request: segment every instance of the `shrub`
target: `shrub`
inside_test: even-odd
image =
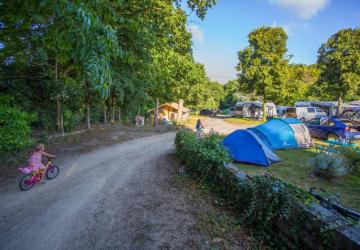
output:
[[[74,129],[74,127],[80,123],[82,118],[82,116],[81,115],[77,113],[73,113],[71,110],[67,109],[65,109],[64,112],[64,130],[68,132]]]
[[[325,179],[329,179],[341,177],[347,174],[348,172],[346,159],[340,155],[335,153],[336,154],[331,154],[327,153],[323,152],[325,153],[320,153],[314,157],[309,160],[310,165],[313,166],[314,170],[314,174]]]
[[[257,176],[250,179],[240,180],[223,166],[231,160],[226,150],[221,143],[221,139],[218,135],[214,134],[204,138],[196,138],[195,133],[181,131],[177,133],[175,142],[178,156],[185,165],[186,173],[197,179],[225,201],[239,213],[239,217],[242,223],[256,230],[257,234],[263,237],[268,241],[273,241],[277,238],[274,228],[275,222],[282,218],[289,219],[293,214],[300,215],[300,207],[304,204],[308,204],[311,199],[304,191],[271,176]]]
[[[344,157],[346,158],[348,165],[349,170],[353,175],[360,176],[360,151],[358,151],[352,148],[344,148],[340,150],[340,154]]]
[[[200,139],[196,137],[194,133],[183,131],[177,133],[175,142],[178,156],[186,166],[186,172],[216,192],[225,196],[230,195],[229,189],[224,188],[224,186],[219,184],[225,184],[225,179],[229,178],[229,183],[233,177],[228,172],[223,165],[231,160],[227,151],[220,143],[220,137],[215,134],[211,134],[210,136]]]
[[[30,123],[36,120],[36,116],[33,114],[29,114],[21,111],[12,104],[12,100],[8,97],[4,96],[0,96],[0,154],[11,152],[30,146],[32,142],[30,137],[31,131]]]

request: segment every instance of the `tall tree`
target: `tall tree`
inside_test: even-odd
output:
[[[286,45],[287,35],[283,29],[279,27],[261,27],[251,32],[248,37],[249,46],[242,50],[238,53],[239,59],[239,63],[237,67],[241,87],[248,92],[255,92],[255,94],[262,97],[263,105],[263,115],[266,116],[266,107],[265,103],[268,101],[281,102],[285,91],[284,87],[288,77],[288,60],[284,57],[287,50]]]
[[[85,113],[90,128],[90,117],[99,121],[107,108],[111,106],[112,120],[115,115],[115,108],[130,116],[138,112],[143,112],[154,103],[155,98],[160,98],[164,101],[171,101],[184,97],[191,87],[208,82],[204,69],[194,61],[191,49],[191,33],[186,29],[187,15],[181,8],[182,1],[202,19],[208,10],[215,4],[216,0],[141,0],[113,1],[109,0],[95,1],[86,0],[78,1],[63,0],[59,1],[39,0],[24,1],[1,1],[0,16],[0,91],[19,99],[18,105],[29,111],[36,111],[39,115],[39,126],[50,128],[55,126],[55,119],[61,128],[61,116],[66,110],[65,120],[73,115],[79,116],[75,120],[83,120]]]
[[[286,90],[287,90],[283,97],[283,104],[288,105],[294,105],[296,101],[314,99],[313,89],[315,84],[318,79],[320,71],[315,65],[294,64],[290,64],[288,72],[289,72],[289,79],[285,85]]]
[[[360,31],[359,27],[354,29],[344,29],[339,31],[330,37],[326,43],[322,44],[318,51],[318,65],[321,71],[318,83],[322,92],[328,92],[332,97],[337,99],[339,103],[339,111],[342,110],[343,101],[359,97],[360,95]]]

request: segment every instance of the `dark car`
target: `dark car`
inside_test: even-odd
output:
[[[216,110],[207,109],[203,109],[201,110],[200,111],[200,115],[207,116],[214,116],[218,113],[217,112]]]
[[[325,116],[320,118],[315,118],[305,123],[309,129],[311,136],[322,139],[346,140],[347,141],[360,140],[360,125],[354,121],[348,120],[340,120],[334,117]]]
[[[336,118],[340,120],[351,120],[360,123],[360,107],[356,108],[354,108],[348,109],[344,111],[339,115]]]

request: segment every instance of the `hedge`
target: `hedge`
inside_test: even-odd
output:
[[[294,186],[272,176],[268,175],[258,176],[242,179],[238,178],[225,166],[231,159],[226,149],[222,146],[220,137],[214,134],[204,138],[197,138],[193,132],[181,131],[177,133],[175,142],[177,158],[185,165],[185,173],[196,179],[219,197],[223,199],[230,208],[238,214],[239,221],[253,232],[257,238],[258,237],[265,241],[274,248],[285,247],[302,249],[309,248],[328,248],[333,244],[333,240],[331,232],[321,233],[321,227],[309,219],[306,214],[304,208],[310,205],[313,201],[312,197],[306,192]],[[304,232],[312,238],[311,242],[316,242],[315,246],[309,246],[309,240],[304,236]],[[285,226],[290,228],[282,229],[286,231],[285,236],[279,233],[279,227]]]
[[[31,130],[30,123],[35,120],[36,120],[36,116],[34,114],[30,114],[23,112],[13,105],[12,100],[5,96],[0,96],[0,154],[15,152],[20,149],[27,147],[32,144],[31,137],[30,139]]]

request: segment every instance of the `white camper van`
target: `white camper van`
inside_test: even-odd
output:
[[[324,112],[321,108],[317,107],[295,107],[296,111],[296,117],[302,121],[303,122],[316,118],[319,118],[323,116],[326,116],[326,112]]]

